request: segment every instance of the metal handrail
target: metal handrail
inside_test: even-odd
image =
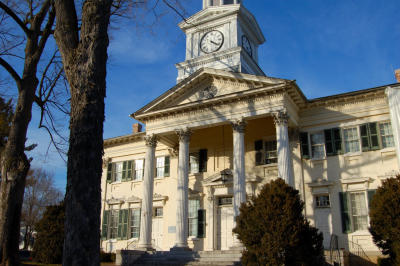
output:
[[[362,247],[362,246],[356,243],[349,240],[349,245],[350,243],[352,247],[355,246],[356,247],[356,252],[354,252],[355,250],[352,248],[350,250],[351,251],[357,255],[357,256],[362,258],[370,262],[372,262],[372,261],[365,252]]]
[[[338,245],[338,236],[334,234],[331,235],[330,244],[330,259],[331,263],[335,263],[335,265],[341,265],[340,252]],[[336,252],[336,257],[335,255]]]
[[[128,241],[127,244],[126,248],[125,249],[125,250],[129,250],[130,246],[134,243],[136,244],[132,247],[135,248],[137,247],[137,244],[138,240],[131,240],[133,241]]]

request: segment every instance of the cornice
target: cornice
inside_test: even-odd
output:
[[[281,94],[285,93],[286,83],[278,85],[247,90],[228,94],[226,94],[209,99],[200,100],[196,102],[192,102],[155,111],[135,116],[135,120],[136,119],[143,122],[157,117],[158,118],[176,113],[183,113],[194,110],[206,109],[211,106],[220,106],[229,105],[234,102],[236,103],[244,100],[248,100],[267,95]]]
[[[145,132],[141,132],[137,133],[123,136],[116,137],[104,140],[103,145],[104,148],[131,142],[137,140],[143,140],[146,134]]]

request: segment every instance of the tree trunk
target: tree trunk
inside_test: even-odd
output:
[[[30,76],[23,79],[13,120],[6,146],[2,156],[1,169],[2,178],[1,182],[0,207],[0,245],[1,265],[7,266],[16,265],[20,262],[18,256],[20,230],[20,221],[26,177],[30,166],[30,163],[24,152],[27,131],[29,123],[31,119],[31,111],[34,97],[35,89],[38,83],[35,77]]]
[[[63,256],[63,265],[100,265],[100,260],[99,256],[100,228],[101,184],[103,142],[104,101],[106,86],[106,70],[108,39],[107,31],[108,27],[112,0],[86,0],[83,5],[80,37],[79,41],[76,12],[73,0],[67,1],[56,1],[55,6],[57,15],[56,24],[55,38],[63,59],[64,69],[70,86],[71,102],[69,150],[68,155],[67,186],[65,201],[66,207],[65,238]]]

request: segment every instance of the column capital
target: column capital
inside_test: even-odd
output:
[[[244,119],[245,118],[240,118],[242,119],[238,119],[231,122],[232,127],[234,131],[241,133],[244,133],[247,123]]]
[[[289,117],[286,111],[280,111],[273,114],[274,118],[274,121],[275,125],[287,126]]]
[[[192,136],[192,131],[188,128],[184,128],[186,129],[179,129],[175,130],[175,131],[178,136],[180,141],[182,141],[189,142],[190,140],[191,134]]]
[[[158,139],[156,135],[154,134],[150,134],[152,135],[147,135],[144,137],[145,143],[145,144],[147,147],[151,147],[155,148],[157,145]]]

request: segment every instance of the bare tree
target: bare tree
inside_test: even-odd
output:
[[[58,189],[55,186],[53,175],[41,168],[37,168],[29,170],[26,182],[21,217],[21,226],[25,227],[24,238],[24,249],[27,249],[32,240],[32,236],[35,229],[35,226],[42,216],[47,206],[58,204],[62,199],[62,192]]]
[[[6,71],[13,81],[14,85],[8,84],[8,87],[14,87],[17,95],[16,104],[6,145],[0,156],[1,161],[0,216],[0,259],[1,265],[18,265],[18,251],[21,211],[26,178],[30,165],[31,160],[26,156],[25,151],[33,149],[36,145],[26,146],[27,131],[32,115],[32,106],[35,101],[42,110],[43,108],[41,125],[49,130],[54,126],[54,116],[46,116],[51,105],[63,112],[67,110],[63,104],[55,104],[58,94],[53,91],[62,76],[62,68],[57,56],[52,53],[46,58],[44,57],[46,44],[51,36],[55,19],[55,11],[52,5],[52,0],[6,0],[0,2],[0,66]]]
[[[153,12],[160,1],[149,1],[145,0],[141,2],[117,0],[86,0],[77,8],[73,0],[55,1],[56,20],[55,38],[63,59],[64,69],[69,83],[71,98],[70,129],[67,178],[65,235],[63,265],[99,265],[100,221],[100,210],[101,196],[100,191],[102,167],[104,107],[104,98],[106,94],[106,79],[107,49],[109,42],[108,30],[109,30],[110,17],[113,13],[119,17],[131,17],[130,11],[132,7],[143,8],[147,6],[153,6]],[[176,7],[179,0],[170,3],[164,0],[165,4]]]

